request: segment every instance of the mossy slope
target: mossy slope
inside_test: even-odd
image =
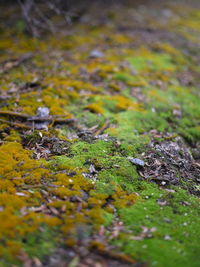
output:
[[[158,4],[157,9],[163,16],[155,16],[154,9],[137,8],[129,10],[125,5],[110,21],[109,12],[104,11],[108,21],[104,26],[86,24],[73,26],[71,34],[63,32],[56,36],[48,35],[42,40],[29,37],[19,25],[8,29],[3,19],[0,24],[1,38],[0,46],[1,74],[0,123],[0,254],[2,258],[0,266],[23,266],[28,260],[33,267],[39,260],[45,265],[60,246],[67,251],[70,247],[80,259],[85,258],[78,249],[84,247],[89,255],[92,249],[123,261],[132,266],[134,261],[152,266],[186,266],[195,267],[199,265],[199,198],[188,193],[189,183],[196,190],[191,193],[197,194],[199,190],[198,179],[189,182],[187,175],[176,187],[164,182],[160,176],[158,184],[151,182],[144,174],[145,168],[151,166],[152,161],[146,162],[147,155],[153,153],[156,149],[151,144],[161,144],[167,140],[173,140],[174,144],[180,140],[187,148],[192,164],[191,170],[199,174],[199,158],[198,149],[200,133],[199,124],[200,105],[199,96],[199,75],[200,69],[196,54],[200,34],[199,19],[199,11],[188,6],[175,4],[168,6],[168,13],[162,5]],[[23,118],[24,113],[30,120],[40,106],[48,107],[51,115],[66,119],[76,119],[70,124],[56,125],[53,120],[48,126],[48,131],[34,129],[34,124]],[[145,161],[145,167],[133,165],[128,157],[139,158]],[[21,57],[31,52],[30,58],[22,64],[16,64]],[[100,57],[91,56],[91,51],[98,49],[103,53]],[[147,20],[141,20],[142,25],[138,25],[138,15]],[[138,32],[131,28],[130,23],[137,26]],[[175,14],[172,20],[169,14]],[[15,112],[15,118],[9,112]],[[173,163],[169,160],[168,167]],[[165,39],[161,32],[165,32]],[[99,18],[93,18],[94,22]]]

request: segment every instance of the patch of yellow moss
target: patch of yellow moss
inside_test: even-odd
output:
[[[128,98],[121,95],[117,95],[110,97],[110,99],[116,101],[116,108],[120,110],[128,110],[143,111],[143,109],[141,105],[141,104],[136,103]]]
[[[97,101],[99,102],[92,103],[85,106],[85,109],[89,110],[94,113],[101,114],[105,113],[104,112],[104,110],[103,105],[101,101]]]
[[[65,164],[65,170],[76,170],[76,174],[72,177],[66,173],[59,172],[63,168],[60,164],[58,170],[54,172],[50,171],[51,165],[39,160],[35,160],[31,158],[32,152],[24,149],[19,142],[6,142],[0,148],[0,205],[1,209],[0,214],[0,241],[6,238],[11,246],[9,253],[13,256],[19,255],[23,248],[15,241],[17,236],[23,238],[26,234],[40,230],[41,223],[51,227],[56,227],[67,236],[65,237],[67,244],[75,244],[78,227],[83,224],[92,224],[94,231],[98,230],[101,225],[104,221],[104,214],[105,210],[113,214],[113,210],[107,202],[107,198],[111,199],[111,204],[115,207],[123,207],[134,204],[137,197],[135,194],[128,194],[117,185],[114,186],[115,189],[112,195],[97,193],[95,184],[82,176],[82,170],[78,171],[75,165],[68,168]],[[49,198],[44,198],[42,194],[44,188]],[[51,211],[53,208],[53,213],[46,213],[47,210]],[[39,207],[44,207],[44,213],[42,208]],[[88,196],[86,199],[85,194]],[[34,190],[31,190],[32,186]]]
[[[17,142],[21,142],[21,138],[19,133],[17,131],[13,130],[11,130],[9,135],[5,137],[5,139],[3,140],[11,142],[16,141]]]
[[[157,43],[153,45],[153,48],[157,50],[160,50],[166,53],[173,55],[180,55],[180,51],[168,43],[162,43],[164,42],[160,43],[162,42],[158,43]]]
[[[130,38],[127,36],[123,34],[120,34],[116,33],[118,34],[113,34],[112,37],[112,42],[116,43],[117,44],[126,44],[130,42]]]
[[[42,163],[39,161],[34,160],[30,158],[31,154],[31,152],[23,149],[21,145],[21,144],[14,142],[10,142],[6,143],[0,147],[0,175],[1,179],[7,179],[13,182],[13,186],[21,185],[25,183],[32,183],[34,180],[34,183],[39,183],[44,176],[47,176],[47,170],[42,167]]]

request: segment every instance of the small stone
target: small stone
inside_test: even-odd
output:
[[[90,165],[89,170],[90,173],[93,174],[91,173],[96,173],[96,169],[95,169],[94,165]]]
[[[141,247],[143,248],[147,248],[147,245],[145,244]]]
[[[4,207],[0,206],[0,212],[4,210]]]
[[[71,171],[67,174],[71,177],[72,177],[76,175],[76,172],[75,171]]]
[[[48,131],[48,124],[50,123],[46,122],[41,122],[39,123],[35,123],[35,128],[39,130],[43,130]]]
[[[171,10],[169,9],[165,9],[162,11],[162,15],[167,18],[169,18],[173,16],[173,14]]]
[[[167,241],[171,240],[171,237],[169,235],[165,235],[164,238],[164,240],[168,240]]]
[[[166,187],[165,191],[172,193],[175,193],[176,191],[172,189],[167,189]]]
[[[163,201],[159,199],[158,198],[157,203],[161,206],[166,206],[168,204],[167,201]]]
[[[144,161],[137,158],[133,158],[129,157],[129,159],[128,157],[129,161],[135,165],[143,167],[145,164],[145,162]]]
[[[49,116],[49,108],[45,107],[38,107],[37,112],[36,113],[38,117],[45,117]]]
[[[90,56],[90,57],[95,58],[100,58],[104,57],[104,56],[103,52],[100,51],[96,49],[95,49],[91,51]]]
[[[181,110],[177,109],[174,109],[173,111],[173,115],[179,117],[183,116],[182,115],[182,114]]]
[[[19,196],[27,196],[27,195],[21,192],[16,192],[16,195]]]
[[[168,218],[164,218],[163,221],[167,223],[171,223],[172,221]]]
[[[152,227],[151,229],[150,227],[150,232],[152,232],[152,233],[158,230],[157,229],[156,227]]]
[[[191,204],[189,202],[185,201],[184,201],[181,203],[185,206],[189,206]]]
[[[39,122],[35,123],[35,128],[39,130],[44,130],[48,131],[48,127],[49,123],[48,121],[45,121],[45,117],[48,117],[49,115],[49,108],[45,107],[38,107],[36,114],[37,117],[44,118],[44,121]]]

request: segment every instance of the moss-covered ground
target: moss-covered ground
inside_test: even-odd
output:
[[[200,260],[199,238],[200,234],[199,220],[200,160],[199,144],[200,136],[200,102],[199,98],[200,80],[200,9],[192,2],[187,4],[175,1],[163,4],[120,6],[99,10],[97,6],[91,6],[82,22],[77,23],[54,34],[47,34],[39,38],[34,38],[25,32],[25,25],[22,19],[14,16],[17,6],[5,7],[0,22],[0,207],[0,267],[19,266],[71,266],[121,266],[198,267]],[[39,107],[47,107],[50,112],[49,120],[41,130],[34,118]],[[144,166],[134,165],[129,158],[136,158],[144,161]]]

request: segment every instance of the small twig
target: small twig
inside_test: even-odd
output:
[[[48,117],[31,116],[30,115],[16,112],[8,111],[4,110],[0,110],[0,115],[6,115],[14,117],[17,117],[22,119],[26,119],[28,121],[36,121],[40,122],[47,121],[57,123],[69,123],[77,121],[73,118],[68,119],[66,118],[61,118],[57,115],[47,116]]]
[[[94,135],[98,135],[103,134],[103,133],[109,126],[109,121],[106,121],[101,128],[94,132]]]
[[[31,127],[27,125],[21,123],[13,122],[1,119],[0,118],[0,122],[8,124],[12,126],[14,126],[18,128],[27,129],[31,129]]]
[[[54,124],[58,123],[62,124],[66,124],[75,123],[76,121],[76,119],[72,118],[69,119],[65,118],[61,118],[56,115],[49,116],[45,117],[33,116],[29,116],[29,115],[16,112],[1,110],[0,111],[0,115],[10,116],[11,117],[15,117],[19,119],[24,120],[32,124],[30,125],[28,125],[16,122],[9,121],[1,119],[0,118],[0,122],[6,123],[12,126],[14,126],[18,128],[29,129],[35,129],[35,122],[46,122],[48,125],[48,121],[50,123],[49,127],[51,128]]]
[[[30,121],[34,121],[41,122],[46,121],[44,122],[60,123],[68,123],[75,122],[75,119],[71,118],[72,119],[61,118],[57,118],[53,116],[44,117],[40,117],[34,116],[36,117],[28,117],[27,120]]]
[[[43,184],[29,185],[25,185],[25,184],[21,186],[22,189],[26,189],[37,188],[44,188],[45,189],[49,187],[58,188],[59,186],[58,185],[50,184]]]
[[[124,254],[118,253],[113,252],[109,250],[106,248],[95,248],[93,249],[97,251],[97,252],[103,256],[105,256],[112,259],[116,259],[122,262],[125,262],[131,264],[129,263],[134,264],[137,262],[135,260]]]
[[[4,110],[0,110],[0,115],[6,115],[16,117],[27,119],[31,116],[24,114],[16,112],[8,111]]]

